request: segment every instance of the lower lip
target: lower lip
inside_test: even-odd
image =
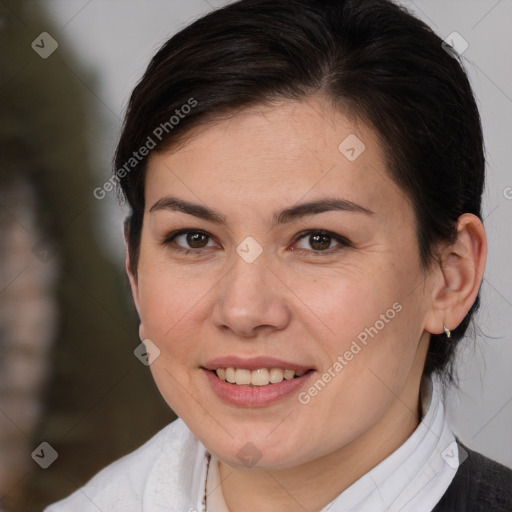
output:
[[[261,386],[244,386],[229,383],[218,378],[215,373],[209,370],[203,369],[210,383],[213,390],[219,398],[228,403],[236,406],[249,408],[262,407],[275,403],[291,395],[299,390],[309,378],[313,375],[314,371],[309,371],[300,377],[295,378],[277,383]]]

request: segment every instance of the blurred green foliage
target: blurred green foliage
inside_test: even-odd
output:
[[[3,501],[8,511],[39,511],[49,503],[65,497],[105,465],[136,448],[175,417],[158,393],[148,369],[134,357],[133,350],[139,343],[136,317],[122,270],[108,261],[94,231],[93,220],[100,205],[91,193],[95,186],[86,138],[88,130],[102,131],[102,126],[90,126],[90,107],[86,101],[94,99],[81,80],[87,76],[67,49],[65,39],[51,21],[44,16],[40,2],[15,0],[0,3],[1,32],[1,61],[0,186],[17,176],[25,176],[37,191],[37,214],[41,228],[55,248],[59,274],[56,289],[60,318],[50,361],[51,371],[39,426],[32,439],[34,449],[42,441],[50,442],[60,456],[46,471],[33,464],[33,469]],[[42,59],[31,47],[32,41],[44,30],[59,42],[59,47],[48,59]],[[110,171],[105,164],[105,180]]]

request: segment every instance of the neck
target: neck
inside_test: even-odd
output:
[[[299,510],[320,510],[332,501],[342,492],[392,453],[408,439],[419,424],[420,377],[407,383],[401,395],[378,423],[349,444],[325,456],[299,466],[283,470],[261,470],[235,469],[219,461],[219,467],[224,498],[228,507],[231,512],[246,512],[263,509],[269,512],[295,512]]]

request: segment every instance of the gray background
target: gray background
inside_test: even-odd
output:
[[[482,290],[482,305],[476,320],[481,331],[475,343],[469,339],[459,357],[460,391],[451,390],[448,400],[449,414],[456,433],[468,446],[512,467],[512,343],[512,272],[509,255],[512,249],[510,221],[512,217],[512,174],[510,170],[512,159],[512,69],[510,60],[512,9],[511,0],[418,0],[401,2],[432,27],[443,39],[456,30],[469,45],[463,56],[480,108],[483,121],[488,163],[487,186],[484,199],[484,215],[489,244],[489,254]],[[44,7],[67,38],[66,44],[90,73],[76,75],[87,92],[91,107],[91,113],[104,121],[103,126],[90,132],[89,143],[98,173],[96,185],[101,186],[109,176],[111,159],[129,94],[144,70],[151,56],[169,36],[202,14],[228,2],[219,0],[48,0]],[[121,265],[123,254],[121,223],[124,214],[111,193],[107,198],[97,202],[98,236],[109,251],[110,258]]]

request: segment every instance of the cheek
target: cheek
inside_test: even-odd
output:
[[[201,311],[202,299],[205,293],[204,279],[182,279],[168,268],[153,266],[151,272],[145,273],[139,295],[141,304],[141,321],[143,336],[154,342],[160,350],[160,356],[151,364],[150,369],[157,387],[171,409],[182,418],[189,418],[190,412],[195,410],[195,402],[190,400],[190,393],[197,394],[193,389],[193,378],[197,370],[197,346],[199,342],[198,329],[198,315]]]
[[[305,312],[310,311],[311,325],[318,334],[323,333],[322,339],[328,341],[332,348],[341,349],[361,332],[364,328],[374,324],[379,319],[379,315],[384,313],[390,308],[396,300],[398,293],[391,289],[391,285],[383,280],[379,281],[371,274],[354,268],[349,271],[326,277],[320,281],[302,281],[296,289],[299,297],[306,297],[302,308]]]
[[[404,379],[413,361],[419,335],[417,331],[417,317],[419,309],[414,297],[402,285],[400,274],[393,269],[394,265],[390,263],[386,269],[378,268],[378,272],[366,272],[356,269],[336,279],[326,279],[322,286],[302,286],[300,295],[308,297],[307,304],[315,314],[307,314],[307,308],[303,308],[305,314],[303,322],[322,346],[322,369],[337,374],[332,390],[340,385],[340,391],[348,400],[350,396],[372,396],[377,374],[392,384]],[[337,365],[338,371],[331,369],[336,361],[343,366]]]
[[[191,340],[196,339],[193,335],[198,328],[198,316],[203,315],[208,293],[211,288],[204,277],[186,278],[168,268],[153,266],[151,271],[144,273],[139,288],[140,314],[143,335],[157,344],[161,350],[177,356],[181,353],[184,359],[194,348]]]

